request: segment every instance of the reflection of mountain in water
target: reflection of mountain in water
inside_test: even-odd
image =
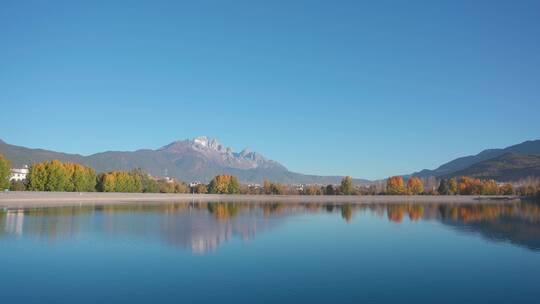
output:
[[[469,233],[478,233],[483,237],[491,241],[504,242],[509,242],[515,245],[522,246],[535,251],[540,251],[540,223],[528,221],[515,217],[505,216],[495,220],[491,220],[474,222],[464,222],[448,220],[443,220],[442,222],[459,230]]]
[[[0,211],[0,237],[7,235],[18,237],[23,235],[43,239],[53,242],[60,239],[72,239],[94,230],[100,231],[111,237],[119,237],[132,236],[142,238],[162,239],[168,244],[188,249],[194,253],[201,254],[215,250],[222,244],[234,238],[239,238],[246,241],[252,239],[257,234],[268,230],[283,222],[287,214],[299,211],[295,209],[287,209],[288,213],[283,213],[281,208],[276,208],[274,204],[255,207],[248,204],[214,203],[196,204],[133,205],[103,206],[63,207]]]
[[[202,254],[211,251],[215,251],[219,245],[236,237],[246,240],[252,239],[258,233],[263,232],[272,228],[281,222],[282,218],[276,217],[268,218],[264,218],[260,209],[247,209],[240,212],[235,216],[231,218],[222,220],[216,219],[216,216],[206,210],[194,209],[189,212],[185,212],[181,214],[170,215],[164,217],[161,229],[161,233],[168,243],[172,245],[188,248],[194,253]]]
[[[354,222],[354,214],[367,213],[387,219],[392,222],[435,220],[461,231],[478,234],[491,241],[507,242],[533,250],[540,250],[540,205],[528,203],[474,204],[467,205],[457,204],[391,204],[335,205],[312,203],[308,204],[250,203],[201,203],[185,204],[165,204],[65,207],[0,211],[0,237],[35,237],[52,242],[56,240],[77,238],[96,231],[111,237],[132,237],[163,241],[170,245],[187,249],[200,255],[215,250],[222,244],[235,238],[246,240],[252,239],[259,233],[270,230],[286,221],[289,216],[308,213],[329,213],[342,217],[346,223]]]

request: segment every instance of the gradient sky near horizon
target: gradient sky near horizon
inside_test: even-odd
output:
[[[503,147],[540,137],[540,1],[252,1],[1,1],[0,9],[0,138],[12,144],[85,154],[108,150],[133,150],[141,148],[157,148],[175,140],[204,135],[217,138],[225,145],[239,151],[246,146],[284,164],[291,170],[304,173],[349,175],[373,179],[435,167],[456,157],[476,153],[487,148]]]

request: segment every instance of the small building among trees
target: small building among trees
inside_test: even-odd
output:
[[[26,165],[22,168],[11,168],[10,171],[10,175],[9,180],[12,181],[22,181],[26,180],[27,176],[29,172],[29,169],[27,165]]]

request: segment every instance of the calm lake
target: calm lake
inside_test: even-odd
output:
[[[510,303],[537,302],[540,283],[540,205],[531,203],[455,205],[451,204],[401,204],[353,205],[246,203],[183,203],[179,204],[141,204],[0,210],[0,291],[2,303],[212,303],[356,303],[367,302],[386,303],[405,302],[426,303]]]

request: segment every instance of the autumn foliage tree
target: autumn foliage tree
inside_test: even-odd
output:
[[[481,189],[482,183],[479,179],[475,179],[470,177],[464,176],[463,176],[459,178],[458,187],[459,194],[464,195],[477,195],[481,194]]]
[[[451,178],[448,183],[449,185],[449,194],[454,195],[458,194],[458,184],[456,178]]]
[[[125,192],[129,193],[138,192],[142,192],[142,183],[138,175],[132,172],[120,171],[111,171],[113,172],[102,173],[98,178],[98,189],[103,192]]]
[[[175,193],[175,184],[177,184],[173,181],[168,180],[164,179],[161,179],[157,181],[158,187],[158,189],[160,193]]]
[[[214,194],[237,194],[240,190],[240,186],[238,181],[236,177],[231,175],[218,175],[212,179],[208,186],[208,192]]]
[[[95,191],[96,181],[96,175],[93,169],[79,164],[67,162],[64,163],[57,160],[53,160],[51,161],[46,161],[32,165],[30,168],[27,178],[27,184],[28,190],[35,191],[64,191],[71,192],[75,191],[80,192],[91,192]]]
[[[321,187],[314,185],[307,185],[304,189],[302,193],[302,194],[307,195],[322,195],[323,193],[323,189],[321,189]]]
[[[512,195],[514,194],[514,190],[512,184],[508,183],[504,183],[500,188],[500,194],[505,195]]]
[[[66,188],[65,187],[66,191],[85,192],[94,192],[96,187],[96,175],[95,171],[91,168],[74,163],[64,163],[64,167],[69,177]]]
[[[501,191],[502,187],[500,188],[496,181],[492,180],[483,180],[475,178],[467,177],[468,176],[463,176],[459,178],[458,186],[458,190],[459,194],[464,195],[498,195]]]
[[[408,179],[407,186],[407,191],[409,194],[416,195],[421,194],[424,192],[424,188],[422,180],[420,178],[416,177],[413,176]]]
[[[402,177],[400,176],[394,176],[387,179],[387,193],[393,195],[395,195],[404,194],[405,190],[404,185],[404,181]]]
[[[487,180],[482,182],[481,194],[484,195],[495,195],[499,194],[499,188],[495,180],[490,179],[492,180]]]
[[[190,191],[190,190],[187,184],[183,182],[176,182],[175,185],[175,193],[189,193]]]
[[[193,187],[192,191],[195,193],[200,194],[204,194],[208,193],[208,189],[206,185],[202,184],[197,184],[197,185]]]
[[[263,184],[263,190],[265,194],[269,194],[278,195],[284,194],[285,190],[284,188],[286,188],[281,184],[272,182],[268,180],[265,180]]]

